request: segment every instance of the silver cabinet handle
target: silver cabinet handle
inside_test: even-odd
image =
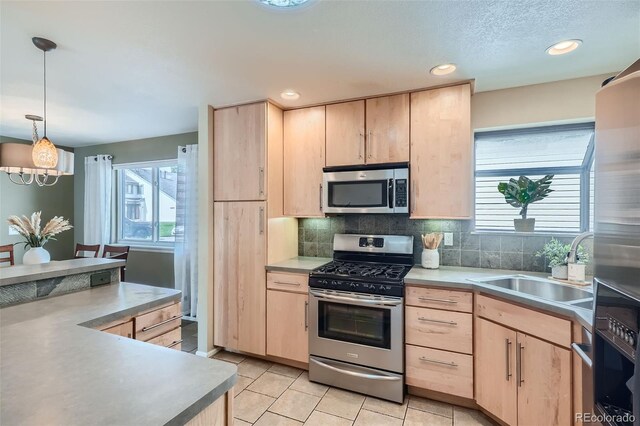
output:
[[[456,304],[459,302],[454,300],[448,299],[433,298],[425,297],[419,297],[418,299],[422,301],[432,302],[445,303],[452,304]]]
[[[308,312],[309,302],[307,301],[305,301],[305,330],[308,330]]]
[[[294,286],[298,286],[302,285],[300,283],[296,283],[281,281],[274,281],[275,284],[287,285]]]
[[[264,169],[263,167],[259,167],[259,191],[260,195],[264,195]]]
[[[177,341],[175,341],[166,347],[168,348],[172,348],[183,342],[183,339]]]
[[[181,318],[181,316],[174,316],[170,318],[166,320],[165,320],[153,325],[145,327],[142,328],[141,331],[144,332],[148,331],[163,325],[175,320]]]
[[[444,324],[448,325],[457,326],[457,322],[453,321],[448,321],[432,319],[423,317],[419,317],[418,320],[426,322],[428,322],[440,324]]]
[[[315,297],[320,298],[331,300],[342,301],[347,302],[352,304],[369,305],[397,306],[402,304],[402,300],[380,300],[373,298],[370,299],[366,298],[355,298],[344,296],[340,296],[316,292],[317,291],[310,290],[310,294]]]
[[[593,365],[592,359],[587,355],[587,351],[591,350],[590,349],[590,345],[576,343],[572,343],[571,347],[574,351],[582,360],[589,368],[592,368],[592,363]]]
[[[368,144],[366,147],[367,158],[370,159],[372,158],[372,138],[373,134],[372,131],[369,131],[367,140]]]
[[[362,143],[359,144],[359,158],[362,159],[364,158],[363,151],[365,150],[366,138],[364,132],[361,132],[360,135],[361,140],[362,138]]]
[[[510,370],[510,355],[511,341],[507,338],[506,340],[505,338],[506,354],[506,380],[509,381],[512,374]]]
[[[516,361],[517,363],[517,378],[518,386],[521,387],[524,382],[524,380],[522,376],[522,361],[523,363],[522,351],[524,350],[524,346],[522,346],[519,342],[517,345],[518,350],[516,355],[517,355]]]
[[[323,211],[323,186],[321,183],[319,186],[319,203],[320,211]]]
[[[259,234],[264,234],[264,207],[261,206],[259,209]]]
[[[371,374],[361,373],[340,368],[337,367],[324,362],[322,362],[312,358],[310,358],[310,362],[312,362],[322,367],[344,374],[356,377],[373,380],[392,381],[397,381],[403,378],[395,376],[377,375]]]
[[[443,361],[427,358],[423,356],[419,358],[420,361],[433,363],[438,364],[445,365],[453,367],[458,367],[458,364],[452,361]]]

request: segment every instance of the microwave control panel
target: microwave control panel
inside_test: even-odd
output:
[[[396,179],[395,202],[395,207],[407,207],[407,179]]]

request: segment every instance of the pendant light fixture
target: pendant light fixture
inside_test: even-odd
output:
[[[32,151],[32,157],[34,165],[38,168],[51,169],[55,168],[58,162],[58,154],[55,146],[47,137],[47,107],[46,102],[47,98],[46,85],[46,53],[51,50],[57,47],[56,43],[40,37],[33,37],[32,42],[37,48],[43,51],[43,83],[44,94],[43,98],[44,112],[44,134],[42,138],[35,142]]]
[[[24,117],[32,122],[32,144],[16,143],[11,142],[5,143],[0,143],[0,172],[5,172],[13,183],[20,185],[30,185],[34,183],[42,187],[48,187],[56,184],[60,176],[74,175],[74,153],[56,147],[46,136],[46,52],[57,48],[56,44],[49,40],[35,36],[32,41],[37,48],[43,51],[44,57],[44,119],[37,115],[28,114]],[[37,122],[44,122],[44,134],[41,139],[38,135]]]

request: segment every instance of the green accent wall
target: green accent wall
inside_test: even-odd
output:
[[[84,186],[85,182],[84,169],[84,157],[102,154],[113,156],[112,164],[118,164],[171,159],[177,158],[177,147],[192,144],[198,144],[197,132],[181,134],[88,146],[75,149],[75,185],[73,189],[73,204],[76,221],[75,236],[75,241],[82,242],[84,235]],[[165,287],[174,288],[173,252],[149,251],[137,249],[131,249],[127,265],[126,281]]]
[[[21,237],[17,235],[9,235],[7,219],[11,215],[30,215],[35,211],[42,211],[42,226],[54,216],[62,216],[70,220],[71,224],[76,226],[74,214],[74,176],[64,176],[60,178],[56,185],[49,187],[40,187],[34,183],[29,186],[13,184],[6,173],[0,173],[0,245],[11,244],[21,241]],[[74,229],[59,234],[56,241],[49,241],[45,246],[51,255],[52,260],[60,260],[72,258],[74,250]],[[14,252],[16,263],[21,264],[24,251],[24,244],[16,244]],[[31,144],[31,141],[0,136],[0,143],[18,143]]]

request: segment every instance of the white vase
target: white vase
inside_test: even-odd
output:
[[[553,278],[562,279],[566,280],[568,277],[568,269],[567,265],[558,265],[553,267],[552,268],[552,276]]]
[[[49,252],[42,247],[33,247],[24,253],[23,258],[23,264],[42,264],[50,262],[50,256]]]
[[[421,264],[423,268],[430,269],[435,269],[439,268],[439,253],[437,249],[423,249],[421,257]]]

